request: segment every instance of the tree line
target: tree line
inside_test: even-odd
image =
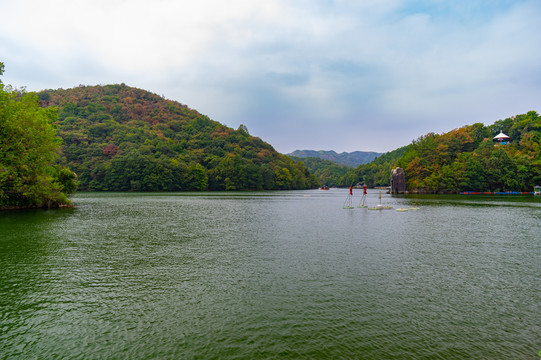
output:
[[[319,183],[323,185],[340,187],[349,184],[351,180],[345,177],[352,168],[352,167],[336,163],[337,162],[314,157],[299,157],[291,156],[292,159],[298,162],[303,162],[307,169],[318,179]]]
[[[250,134],[244,124],[235,130],[212,120],[187,106],[127,85],[81,86],[71,89],[45,90],[35,94],[5,86],[0,80],[0,207],[55,206],[69,205],[68,198],[76,189],[102,191],[160,191],[302,189],[318,187],[319,183],[338,186],[348,186],[361,182],[371,186],[389,186],[391,169],[398,166],[405,169],[408,192],[455,193],[462,191],[530,191],[533,186],[541,183],[541,117],[534,111],[500,120],[489,126],[478,123],[462,127],[443,134],[429,133],[414,140],[411,144],[380,156],[370,163],[351,169],[324,160],[307,158],[294,160],[275,151],[271,145]],[[501,131],[511,136],[514,142],[507,145],[495,145],[491,139]],[[0,76],[5,67],[0,62]]]

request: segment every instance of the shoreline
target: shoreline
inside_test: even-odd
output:
[[[0,206],[0,212],[3,211],[25,210],[28,209],[47,209],[47,210],[51,209],[70,208],[74,208],[74,205],[70,204],[58,204],[49,206],[45,205],[40,206],[36,205],[16,206]]]

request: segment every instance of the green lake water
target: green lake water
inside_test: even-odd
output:
[[[0,359],[538,359],[541,346],[541,196],[382,196],[382,204],[393,206],[394,210],[342,209],[347,190],[279,192],[130,194],[106,193],[79,193],[74,199],[75,209],[0,212]],[[378,191],[369,191],[369,206],[378,205]],[[396,212],[395,208],[419,207],[416,211]],[[360,191],[355,193],[353,204],[358,205]]]

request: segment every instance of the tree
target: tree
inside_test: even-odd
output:
[[[68,170],[55,169],[52,165],[57,156],[57,152],[62,140],[56,136],[56,129],[54,125],[56,118],[56,110],[52,108],[40,108],[37,96],[31,93],[27,93],[23,90],[15,90],[0,82],[0,207],[56,206],[70,204],[64,191],[72,194],[77,185],[74,175]],[[3,72],[4,65],[0,62],[0,76]]]
[[[188,190],[206,190],[208,183],[208,178],[206,174],[206,171],[204,167],[198,163],[194,164],[189,167],[188,184]]]
[[[494,191],[515,190],[517,185],[516,176],[516,166],[503,147],[497,147],[492,153],[488,162],[488,169],[487,174],[490,188]]]
[[[462,189],[466,191],[482,191],[487,189],[486,175],[485,170],[478,154],[476,153],[465,153],[459,156],[462,161],[464,161],[465,167],[465,180],[466,180]]]
[[[247,125],[241,124],[240,123],[238,130],[243,132],[247,134],[248,136],[249,134],[249,132],[247,127],[245,126]]]

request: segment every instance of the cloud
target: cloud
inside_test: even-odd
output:
[[[539,108],[541,52],[536,42],[540,29],[541,4],[535,0],[459,0],[455,1],[419,0],[362,1],[344,0],[297,1],[273,0],[264,3],[242,0],[225,2],[213,0],[188,1],[56,0],[48,1],[6,0],[0,16],[0,53],[6,65],[4,82],[34,90],[90,84],[125,83],[152,91],[186,104],[229,126],[247,125],[251,132],[285,152],[301,148],[325,148],[340,151],[369,150],[382,151],[394,149],[429,131],[443,132],[476,121],[491,123],[501,118]]]

